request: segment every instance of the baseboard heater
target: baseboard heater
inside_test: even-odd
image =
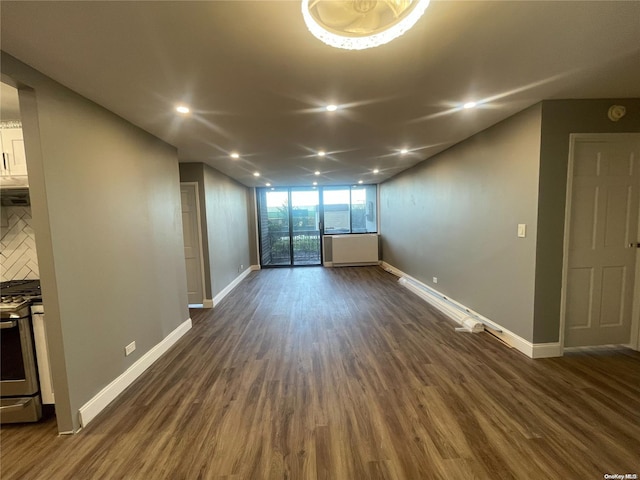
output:
[[[351,235],[336,235],[332,236],[332,262],[333,266],[347,266],[370,265],[375,265],[379,264],[379,254],[378,250],[379,242],[379,238],[377,234],[355,234]]]
[[[403,276],[397,281],[402,285],[410,290],[449,316],[462,326],[455,330],[462,331],[477,332],[482,331],[487,327],[495,332],[502,333],[502,329],[497,325],[479,314],[451,299],[439,292],[408,276]]]

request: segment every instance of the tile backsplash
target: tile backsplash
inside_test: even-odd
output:
[[[31,207],[2,207],[3,222],[0,228],[0,276],[2,281],[22,279],[39,279],[39,273],[34,234],[31,224]]]

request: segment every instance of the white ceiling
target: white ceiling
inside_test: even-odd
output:
[[[366,51],[342,51],[322,44],[306,30],[298,1],[213,1],[209,2],[127,1],[14,2],[2,0],[1,49],[178,148],[181,162],[205,162],[250,187],[270,182],[276,185],[344,184],[356,182],[377,183],[543,99],[640,97],[640,2],[550,1],[434,1],[414,29],[392,43]],[[178,103],[187,103],[194,113],[182,118],[173,111]],[[470,100],[485,100],[479,108],[464,111],[459,105]],[[323,109],[330,102],[342,107],[331,114]],[[319,148],[328,151],[324,159],[314,155]],[[228,156],[233,150],[242,155],[237,161]],[[399,155],[400,148],[409,148],[409,154]]]

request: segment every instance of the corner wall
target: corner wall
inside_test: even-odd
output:
[[[80,425],[78,410],[189,319],[182,233],[178,165],[176,149],[2,52],[2,75],[13,80],[19,89],[32,204],[33,220],[46,316],[46,326],[50,349],[58,425],[60,432],[76,431]],[[124,346],[136,341],[136,350],[125,358]]]
[[[249,225],[253,220],[250,216],[251,212],[249,203],[250,189],[203,163],[180,163],[180,180],[198,182],[199,185],[205,272],[205,294],[208,299],[212,299],[220,293],[251,265],[250,230]]]
[[[534,332],[533,339],[535,343],[557,342],[559,337],[565,210],[570,133],[619,133],[640,132],[640,99],[598,99],[596,100],[563,100],[543,101],[542,106],[542,116],[538,232],[538,241],[536,249],[536,271],[535,294]],[[610,121],[607,116],[608,108],[614,104],[626,105],[627,115],[617,122]]]
[[[538,104],[488,129],[400,174],[380,186],[380,211],[383,260],[393,266],[454,299],[529,341],[533,340],[533,328],[537,209],[540,148],[541,105]],[[527,225],[527,238],[517,238],[517,226],[520,222]],[[436,285],[432,280],[433,276],[439,278]]]

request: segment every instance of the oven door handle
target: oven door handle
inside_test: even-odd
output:
[[[29,399],[22,399],[19,401],[13,404],[5,406],[0,406],[0,411],[5,414],[10,412],[12,411],[21,410],[27,407],[30,403],[32,399],[28,398]]]
[[[14,321],[4,321],[0,322],[0,329],[4,329],[15,328],[17,325],[17,321],[13,320]]]

